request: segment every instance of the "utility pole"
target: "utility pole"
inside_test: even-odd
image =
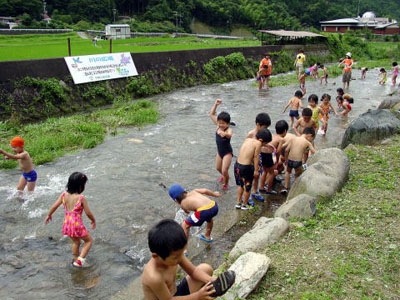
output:
[[[113,13],[113,18],[115,24],[116,21],[116,17],[117,9],[113,8],[115,9],[112,9]]]

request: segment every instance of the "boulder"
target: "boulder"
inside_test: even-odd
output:
[[[362,114],[355,120],[354,120],[346,130],[343,137],[341,146],[343,150],[345,148],[351,143],[356,144],[360,144],[371,145],[378,141],[397,133],[400,132],[400,120],[395,117],[389,110],[368,110],[366,113]]]
[[[269,267],[271,260],[270,258],[263,254],[256,253],[252,252],[249,252],[243,255],[242,255],[230,266],[229,270],[235,271],[236,275],[235,283],[228,291],[224,296],[217,298],[220,299],[229,300],[242,299],[246,298],[255,288],[266,273]]]
[[[252,229],[243,235],[236,243],[229,255],[229,257],[236,257],[242,254],[250,251],[257,252],[263,252],[266,247],[276,242],[288,231],[289,227],[288,223],[285,219],[281,218],[271,218],[261,217],[255,224]]]
[[[394,107],[395,105],[400,103],[400,99],[391,97],[392,98],[387,98],[385,99],[379,104],[378,109],[390,109]]]
[[[301,194],[287,201],[280,206],[273,216],[283,218],[287,220],[292,217],[301,218],[308,218],[314,216],[316,213],[316,201],[317,203],[316,197],[304,194]]]
[[[347,180],[350,168],[350,163],[348,158],[344,152],[337,148],[327,148],[325,149],[319,150],[312,156],[308,159],[308,168],[294,182],[288,194],[287,200],[292,199],[302,194],[306,194],[311,196],[316,197],[317,202],[324,199],[330,198],[335,194],[337,190],[341,189]]]

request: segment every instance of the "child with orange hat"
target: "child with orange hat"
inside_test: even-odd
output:
[[[28,192],[33,192],[35,188],[37,178],[37,174],[34,168],[32,160],[28,152],[24,150],[24,139],[18,136],[16,136],[11,140],[10,144],[15,154],[13,154],[6,152],[2,149],[0,149],[0,154],[3,154],[5,157],[5,159],[13,159],[18,161],[19,165],[23,172],[19,180],[17,188],[18,191],[23,191],[27,185]]]

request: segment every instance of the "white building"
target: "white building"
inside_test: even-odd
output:
[[[129,38],[131,37],[130,30],[130,26],[127,24],[109,24],[105,26],[105,35],[107,39],[124,39]]]

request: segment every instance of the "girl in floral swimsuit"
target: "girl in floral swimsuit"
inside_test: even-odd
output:
[[[64,206],[65,214],[62,230],[63,235],[67,235],[71,238],[72,244],[73,265],[77,267],[83,267],[87,255],[93,243],[93,239],[83,223],[82,216],[84,210],[87,216],[91,220],[92,228],[96,229],[96,221],[89,207],[86,198],[81,193],[84,191],[87,180],[87,176],[85,174],[78,172],[74,172],[69,177],[67,185],[67,190],[62,193],[50,209],[48,215],[45,220],[46,225],[52,219],[52,215],[61,204]],[[85,242],[80,253],[79,251],[81,240]]]

